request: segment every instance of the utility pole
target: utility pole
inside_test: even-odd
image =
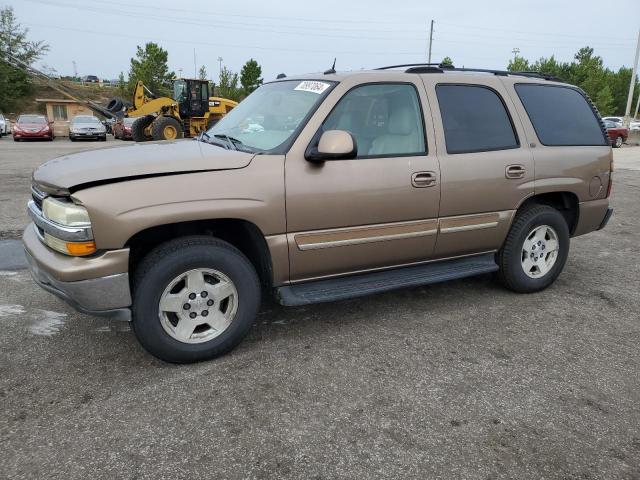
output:
[[[428,58],[428,63],[431,63],[432,49],[433,36],[434,20],[432,19],[430,23],[430,34],[429,39]]]
[[[640,54],[640,31],[639,29],[637,44],[634,58],[634,62],[628,96],[627,103],[625,111],[624,122],[625,126],[629,126],[629,118],[633,96],[636,78],[636,74],[638,66],[638,61]]]
[[[196,52],[196,51],[195,47],[193,50],[194,68],[194,78],[196,78],[198,77],[197,72]]]
[[[219,63],[219,73],[221,74],[223,58],[220,55],[217,59],[217,60]]]
[[[514,47],[512,51],[512,52],[514,55],[514,63],[517,59],[518,53],[520,53],[520,49],[518,47]]]
[[[636,119],[638,117],[638,113],[640,109],[640,94],[638,97],[637,103],[636,101],[635,113],[633,118]]]

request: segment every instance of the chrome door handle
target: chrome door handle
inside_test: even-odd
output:
[[[526,173],[526,169],[524,165],[517,164],[513,165],[508,165],[505,170],[505,177],[508,179],[519,179],[524,177]]]
[[[411,183],[413,187],[419,188],[430,187],[436,185],[436,176],[435,172],[426,171],[424,172],[416,172],[412,174],[411,179]]]

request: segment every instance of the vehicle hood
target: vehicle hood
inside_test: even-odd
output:
[[[104,128],[104,125],[101,123],[81,122],[76,122],[70,125],[71,128],[90,128],[99,129]]]
[[[129,179],[207,171],[237,169],[246,167],[251,161],[255,154],[229,150],[216,146],[196,141],[182,140],[171,142],[153,142],[85,151],[59,157],[47,162],[33,172],[33,182],[42,190],[52,194],[62,194],[75,191],[87,186],[123,181]]]

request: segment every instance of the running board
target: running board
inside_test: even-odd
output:
[[[489,253],[456,259],[439,261],[420,265],[330,279],[314,281],[280,287],[276,289],[276,297],[279,303],[286,306],[296,306],[316,303],[329,302],[353,298],[405,288],[431,284],[497,271],[498,269],[493,253]]]

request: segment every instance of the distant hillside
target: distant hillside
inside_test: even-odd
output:
[[[21,113],[30,112],[35,112],[44,113],[44,105],[36,103],[35,99],[63,99],[67,98],[62,94],[48,86],[42,85],[36,83],[32,94],[24,98],[19,101],[19,108],[12,112],[4,112],[4,114],[13,120]],[[83,85],[78,83],[67,81],[60,82],[72,91],[73,95],[82,100],[90,100],[101,104],[106,105],[111,98],[118,95],[117,89],[113,87],[94,84]]]

